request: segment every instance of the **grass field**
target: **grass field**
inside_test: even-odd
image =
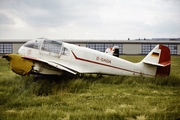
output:
[[[27,77],[22,77],[10,71],[8,63],[4,59],[0,59],[0,120],[30,120],[34,119],[39,120],[74,120],[94,119],[103,120],[107,120],[111,119],[116,120],[122,119],[123,120],[173,120],[180,119],[180,56],[172,56],[172,61],[171,74],[169,77],[161,78],[147,78],[139,77],[117,76],[103,76],[102,78],[98,78],[93,75],[87,75],[82,78],[77,78],[69,79],[65,77],[57,78],[54,77],[50,78],[40,78],[36,81],[33,76]],[[136,62],[141,60],[144,56],[121,56],[122,58]]]

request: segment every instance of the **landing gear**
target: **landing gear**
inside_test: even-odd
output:
[[[84,76],[84,74],[82,73],[78,73],[77,76],[79,78],[83,78]]]
[[[98,75],[95,77],[100,78],[102,77],[102,74],[96,74]]]

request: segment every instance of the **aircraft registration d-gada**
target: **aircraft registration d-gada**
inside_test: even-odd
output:
[[[59,41],[41,38],[41,39],[32,40],[27,42],[19,48],[18,54],[7,54],[3,57],[10,61],[10,66],[12,71],[18,74],[23,76],[27,76],[30,74],[54,75],[61,75],[67,72],[75,75],[78,74],[97,74],[104,75],[102,74],[111,75],[116,75],[139,76],[168,76],[170,73],[170,67],[171,63],[170,56],[170,52],[169,48],[165,46],[160,44],[155,47],[141,62],[135,63],[128,61],[112,55],[95,50],[88,48],[75,45]]]

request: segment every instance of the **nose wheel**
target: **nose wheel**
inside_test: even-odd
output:
[[[77,76],[79,78],[83,78],[84,76],[84,74],[82,73],[78,73]]]

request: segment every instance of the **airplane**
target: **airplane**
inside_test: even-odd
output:
[[[93,74],[102,75],[112,75],[133,76],[155,77],[157,76],[168,76],[170,73],[171,60],[170,59],[170,52],[169,48],[161,44],[159,44],[141,61],[137,63],[134,63],[120,58],[115,55],[111,54],[107,54],[106,52],[102,52],[85,47],[75,45],[60,41],[43,38],[39,38],[34,40],[31,40],[22,45],[18,51],[18,54],[7,54],[2,57],[6,58],[10,63],[11,70],[16,73],[23,76],[28,76],[31,74],[52,75],[56,75],[60,76],[64,73],[69,73],[75,75]]]

